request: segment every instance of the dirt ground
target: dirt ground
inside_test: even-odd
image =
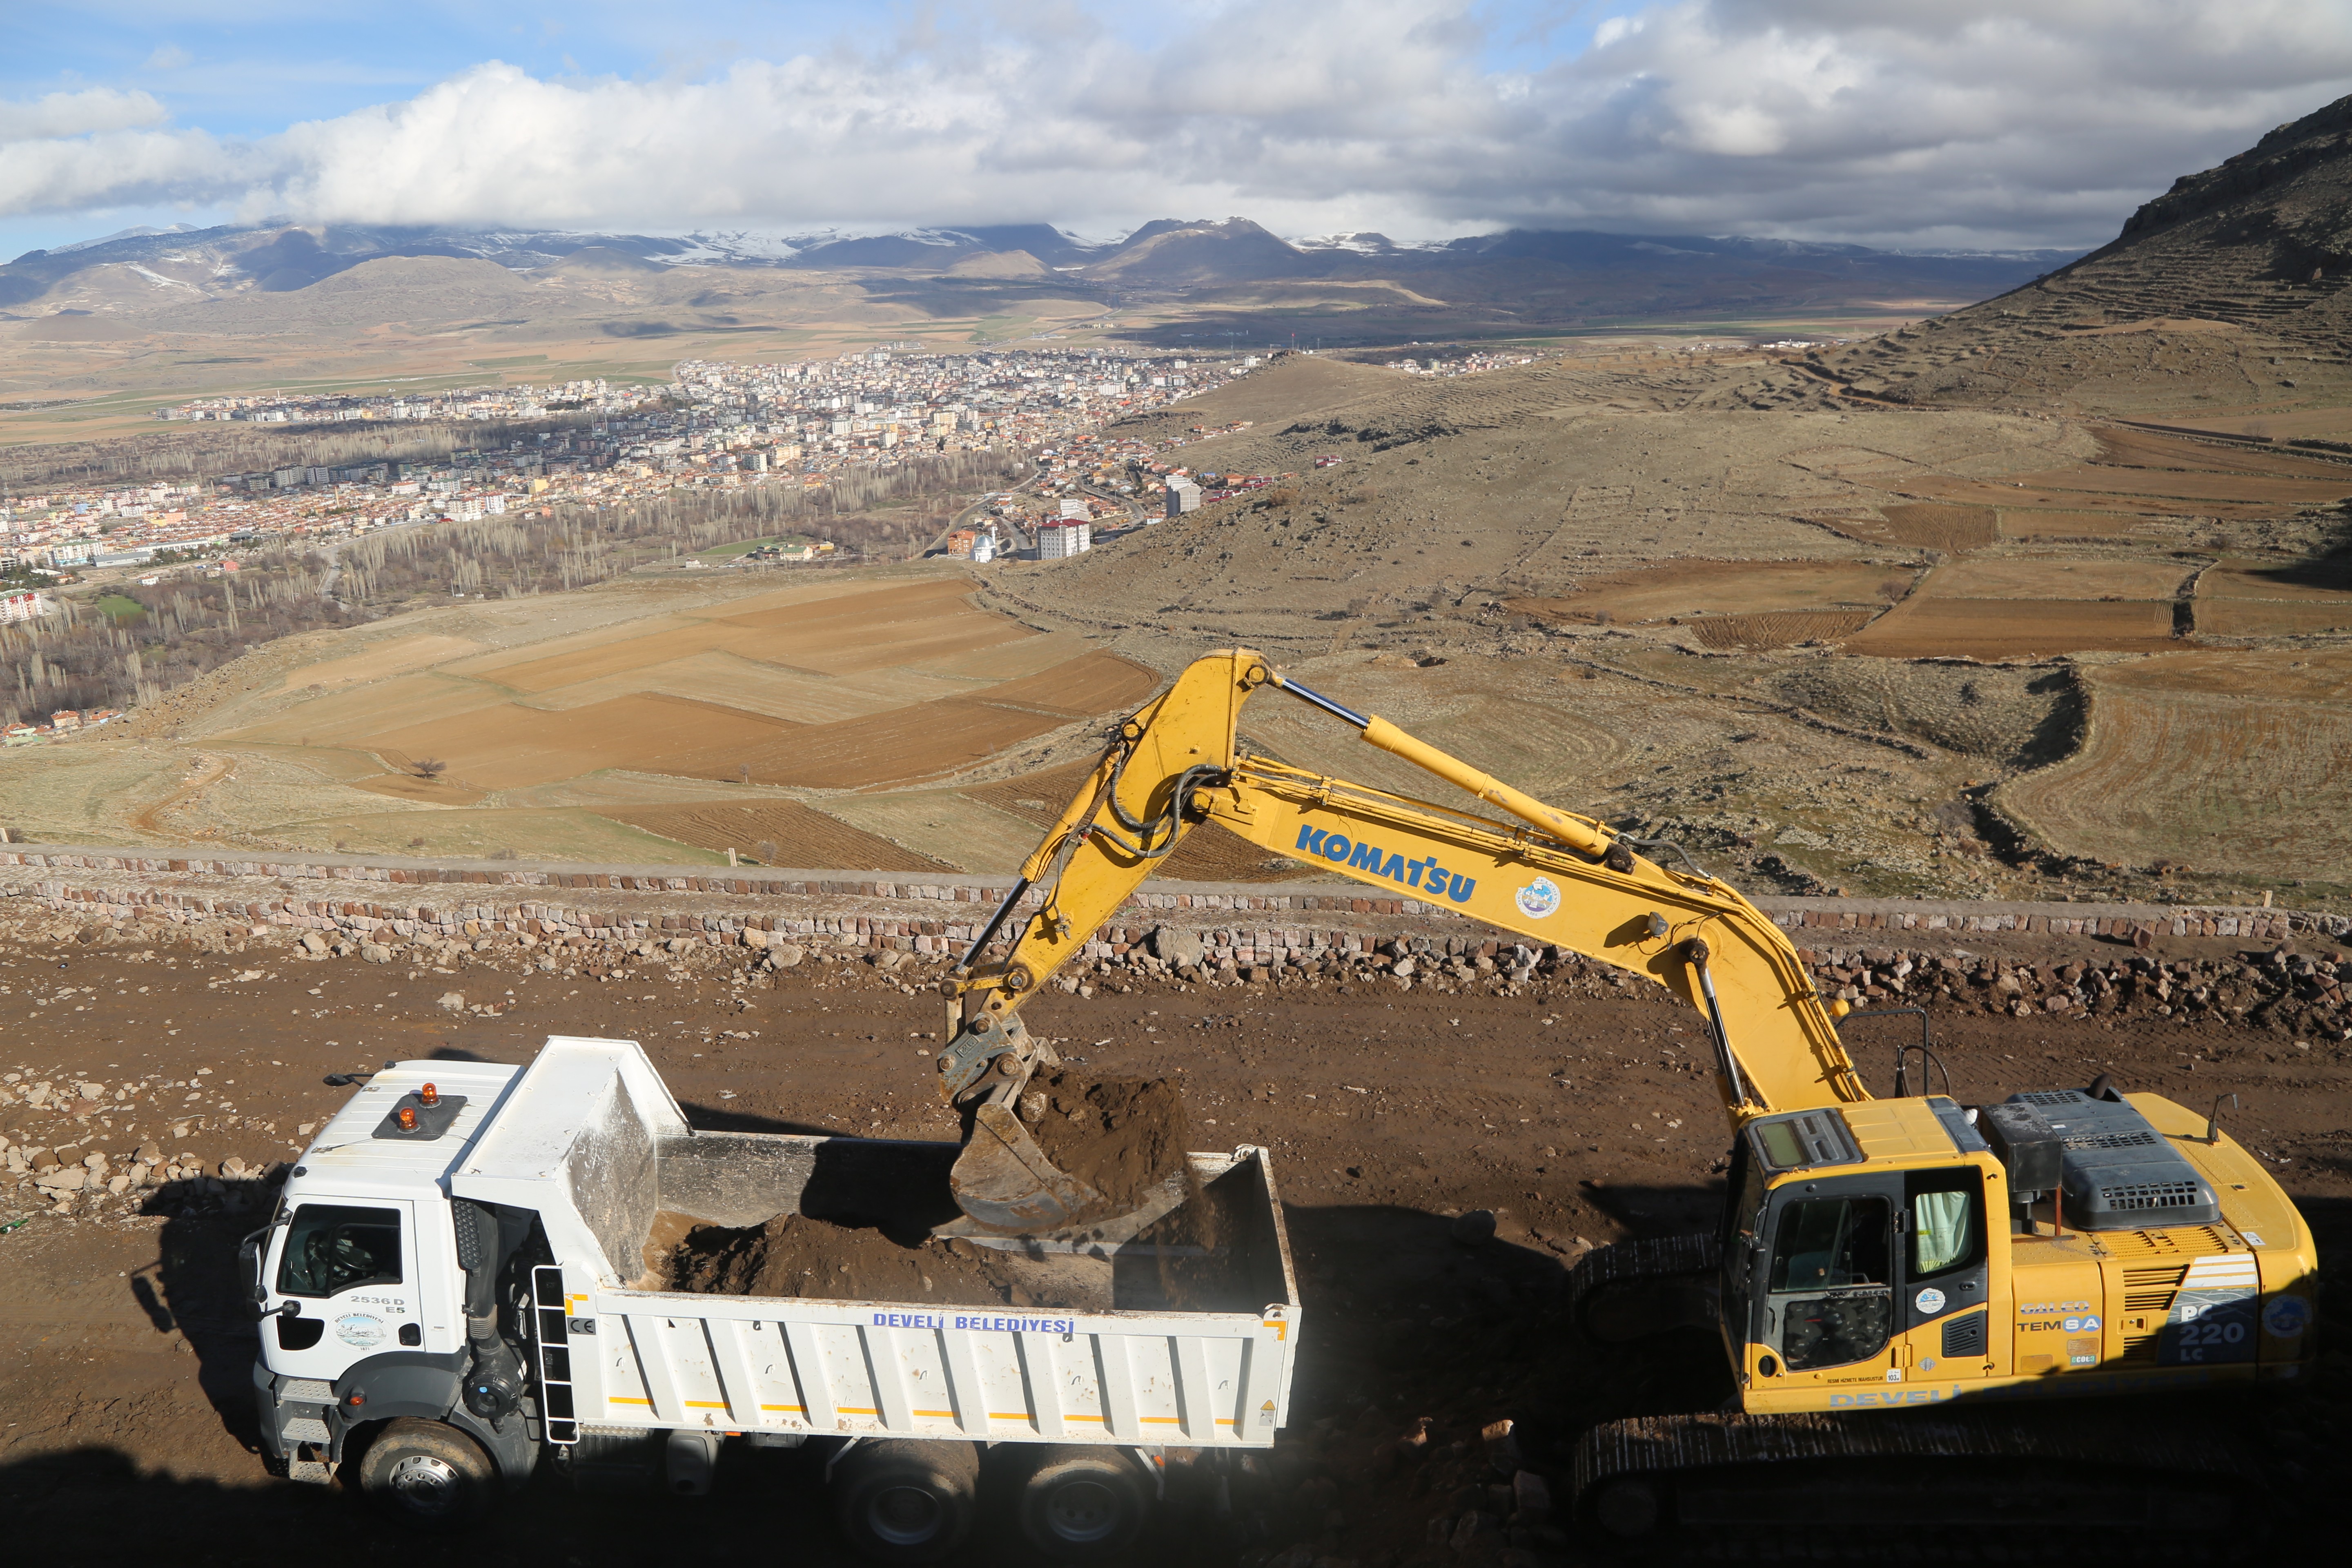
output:
[[[710,1500],[576,1498],[543,1477],[465,1542],[423,1542],[382,1529],[349,1497],[269,1479],[255,1447],[248,1380],[255,1334],[235,1300],[234,1251],[261,1189],[234,1181],[211,1196],[189,1168],[283,1161],[346,1091],[320,1079],[398,1056],[525,1060],[551,1032],[640,1038],[698,1126],[949,1139],[955,1123],[932,1089],[939,1001],[856,963],[814,962],[753,977],[715,956],[644,956],[599,980],[469,964],[451,973],[299,957],[257,944],[243,953],[0,947],[0,1081],[16,1073],[0,1126],[16,1147],[108,1153],[118,1174],[145,1149],[178,1179],[53,1215],[10,1182],[1,1196],[0,1272],[0,1500],[12,1546],[66,1562],[248,1563],[260,1543],[330,1537],[359,1561],[473,1562],[488,1553],[577,1568],[709,1561],[711,1551],[772,1551],[781,1531],[806,1563],[849,1562],[826,1521],[815,1467],[792,1454],[744,1455]],[[1481,1482],[1479,1427],[1509,1416],[1523,1463],[1564,1490],[1567,1446],[1590,1421],[1706,1398],[1718,1352],[1695,1337],[1681,1373],[1666,1376],[1580,1347],[1551,1310],[1568,1264],[1591,1244],[1703,1227],[1714,1214],[1724,1132],[1696,1016],[1667,1002],[1255,985],[1192,988],[1141,980],[1034,999],[1029,1023],[1092,1073],[1172,1077],[1184,1085],[1197,1147],[1268,1146],[1288,1213],[1307,1310],[1292,1426],[1270,1457],[1234,1480],[1234,1517],[1169,1535],[1160,1561],[1219,1564],[1585,1562],[1576,1542],[1455,1552],[1427,1543],[1431,1520],[1461,1513]],[[2336,1261],[2352,1247],[2352,1156],[2344,1111],[2352,1067],[2336,1048],[2297,1054],[2271,1032],[2213,1025],[1948,1016],[1937,1034],[1964,1102],[2084,1081],[2101,1071],[2200,1106],[2235,1092],[2237,1133],[2271,1160]],[[2280,1403],[2272,1425],[2292,1439],[2291,1472],[2318,1489],[2347,1482],[2344,1356],[2334,1352],[2319,1383]],[[1008,1531],[985,1526],[964,1562],[1022,1563]],[[1885,1089],[1893,1039],[1869,1039],[1849,1026],[1873,1086]],[[1454,1217],[1484,1208],[1498,1219],[1492,1242],[1456,1241]],[[1433,1421],[1423,1460],[1395,1457],[1422,1416]]]

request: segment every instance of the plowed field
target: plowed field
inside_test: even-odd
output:
[[[2145,521],[2140,514],[2129,511],[2105,511],[2002,508],[1999,513],[2000,534],[2011,538],[2103,538],[2127,533]]]
[[[940,871],[952,868],[872,834],[863,832],[807,805],[790,801],[764,800],[750,804],[713,801],[631,809],[606,810],[598,815],[692,847],[722,853],[730,848],[771,865],[795,868],[908,871]],[[775,846],[772,857],[760,847],[764,842]]]
[[[664,763],[672,756],[751,755],[788,731],[787,725],[711,705],[652,695],[636,695],[556,713],[509,704],[385,732],[373,740],[414,757],[434,756],[448,763],[451,782],[488,789],[548,783],[607,767],[625,766],[675,772]]]
[[[738,766],[748,765],[755,782],[812,788],[851,788],[930,777],[972,765],[1006,748],[1096,713],[1139,705],[1159,684],[1152,672],[1108,654],[1088,654],[1033,677],[985,689],[981,694],[920,703],[834,724],[812,726],[746,749],[684,750],[660,758],[658,770],[703,776],[735,776]]]
[[[2213,872],[2285,877],[2331,874],[2352,859],[2352,816],[2344,782],[2352,776],[2352,655],[2235,652],[2188,655],[2083,671],[2092,694],[2089,731],[2078,754],[2054,766],[2024,774],[2000,789],[2000,805],[2067,852],[2137,865],[2160,858]]]
[[[1891,658],[1966,657],[1991,660],[2090,650],[2162,652],[2179,647],[2171,637],[2172,611],[2168,604],[1915,597],[1843,644],[1847,652]]]
[[[2062,600],[2116,599],[2150,601],[2172,599],[2190,574],[2192,567],[2172,561],[2089,561],[2035,556],[2020,558],[1976,559],[1950,563],[1937,570],[1927,582],[1924,591],[1934,598]]]
[[[1853,539],[1931,549],[1952,554],[1990,545],[1997,538],[1996,518],[1990,510],[1979,507],[1912,503],[1884,506],[1882,519],[1842,516],[1823,517],[1821,521]]]
[[[1862,630],[1872,620],[1870,613],[1863,611],[1792,611],[1706,617],[1695,623],[1699,639],[1707,647],[1718,648],[1761,648],[1787,647],[1809,641],[1838,642]]]
[[[2291,602],[2200,597],[2194,607],[2197,630],[2221,637],[2270,637],[2352,632],[2352,596],[2332,603]]]
[[[1678,616],[1879,606],[1909,589],[1912,573],[1898,568],[1842,562],[1760,562],[1693,561],[1640,571],[1600,574],[1582,580],[1580,592],[1570,597],[1516,598],[1505,601],[1507,609],[1557,621],[1641,623]]]

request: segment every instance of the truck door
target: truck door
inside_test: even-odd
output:
[[[295,1209],[266,1263],[264,1311],[283,1310],[289,1300],[297,1304],[297,1314],[264,1321],[268,1363],[281,1374],[333,1381],[355,1363],[378,1352],[423,1345],[423,1333],[414,1203],[372,1198],[347,1202],[305,1201]]]
[[[1886,1368],[1895,1331],[1894,1237],[1899,1185],[1880,1176],[1807,1182],[1786,1186],[1774,1194],[1769,1249],[1759,1258],[1765,1272],[1759,1337],[1778,1358],[1786,1375],[1836,1371],[1843,1381]]]

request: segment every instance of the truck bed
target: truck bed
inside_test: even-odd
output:
[[[945,1184],[956,1145],[779,1134],[693,1132],[633,1042],[554,1040],[527,1071],[450,1179],[456,1194],[538,1209],[556,1262],[533,1272],[550,1440],[575,1441],[583,1430],[692,1427],[728,1432],[1159,1445],[1268,1445],[1286,1416],[1299,1306],[1275,1180],[1264,1149],[1189,1156],[1199,1195],[1155,1230],[1119,1247],[1027,1255],[1020,1262],[1038,1298],[1076,1303],[1056,1308],[728,1295],[643,1289],[643,1244],[661,1211],[739,1228],[793,1213],[843,1225],[925,1226],[955,1215]]]

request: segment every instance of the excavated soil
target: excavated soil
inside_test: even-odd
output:
[[[1109,1215],[1129,1210],[1183,1167],[1188,1135],[1183,1101],[1177,1087],[1167,1079],[1092,1079],[1066,1069],[1054,1076],[1034,1078],[1024,1097],[1023,1116],[1040,1148],[1060,1169],[1104,1194]],[[1037,1094],[1045,1098],[1040,1115],[1030,1116]]]
[[[1092,1309],[1101,1304],[1079,1283],[1026,1258],[960,1240],[928,1238],[902,1244],[873,1227],[849,1227],[799,1215],[785,1215],[757,1227],[740,1229],[706,1226],[691,1228],[663,1258],[664,1289],[698,1293],[1030,1308]],[[666,1214],[656,1221],[656,1235],[683,1219]]]

